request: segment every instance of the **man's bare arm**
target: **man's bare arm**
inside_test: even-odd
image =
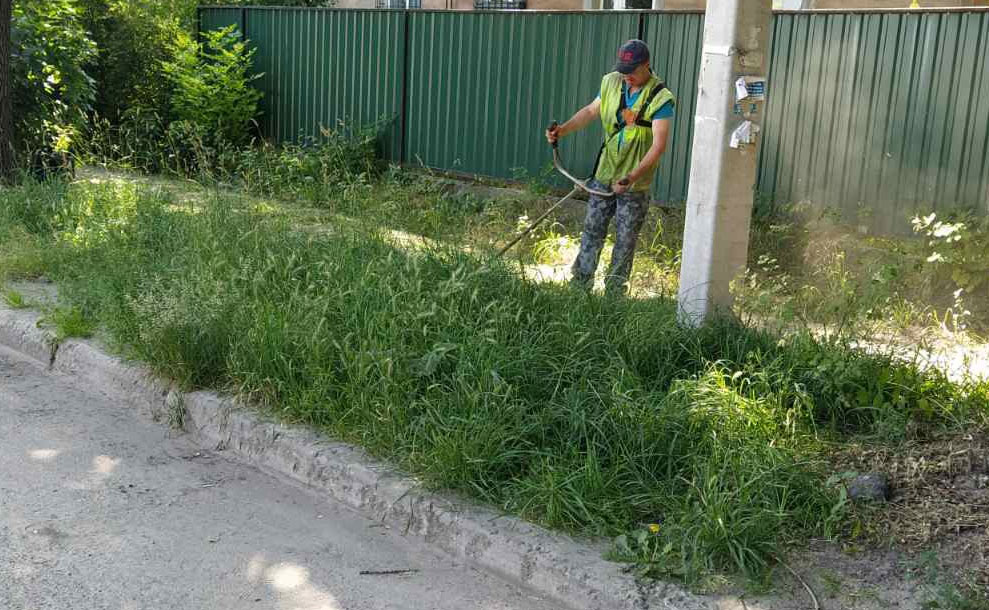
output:
[[[553,130],[546,130],[546,139],[551,143],[564,136],[582,129],[595,120],[596,120],[600,112],[600,98],[598,98],[578,111],[567,121]]]

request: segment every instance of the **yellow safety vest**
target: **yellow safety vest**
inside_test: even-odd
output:
[[[617,122],[618,111],[627,109],[622,89],[623,75],[616,71],[603,76],[600,92],[600,115],[605,134],[605,140],[597,162],[595,177],[601,183],[609,185],[625,176],[636,168],[651,147],[653,139],[651,121],[653,115],[668,102],[675,103],[675,97],[655,75],[643,86],[638,98],[630,109],[637,118],[634,124],[628,125]],[[633,191],[649,191],[657,168],[655,167],[629,188]]]

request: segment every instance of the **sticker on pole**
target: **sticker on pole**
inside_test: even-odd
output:
[[[751,121],[745,120],[732,132],[729,144],[732,149],[737,149],[746,144],[754,144],[756,140],[756,136],[760,129],[759,125],[753,124]]]
[[[761,101],[765,99],[766,87],[766,81],[765,77],[755,76],[741,76],[735,82],[736,102],[745,99],[752,101]]]

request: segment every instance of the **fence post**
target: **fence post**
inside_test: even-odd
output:
[[[244,42],[247,38],[246,28],[247,24],[247,7],[241,7],[240,12],[240,23],[241,41]]]
[[[410,47],[410,18],[411,12],[407,10],[403,15],[403,55],[401,101],[400,120],[400,146],[398,156],[398,162],[403,165],[406,161],[406,156],[408,121],[408,86],[410,67],[409,51]]]

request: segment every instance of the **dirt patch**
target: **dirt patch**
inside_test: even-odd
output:
[[[887,540],[911,550],[942,541],[950,536],[971,532],[989,535],[989,444],[984,431],[975,431],[894,447],[869,447],[854,445],[844,447],[833,455],[839,468],[861,472],[876,471],[885,473],[889,477],[892,490],[891,500],[874,511],[877,530],[870,536],[875,542]],[[989,566],[982,566],[988,573]]]
[[[986,610],[989,606],[989,588],[975,579],[963,561],[975,560],[971,545],[980,543],[973,536],[964,534],[953,538],[951,544],[936,545],[920,552],[910,552],[900,549],[863,549],[855,546],[815,541],[806,549],[793,553],[774,569],[767,590],[755,593],[738,590],[724,596],[718,604],[723,610],[804,610],[818,607],[824,610],[936,610]]]

